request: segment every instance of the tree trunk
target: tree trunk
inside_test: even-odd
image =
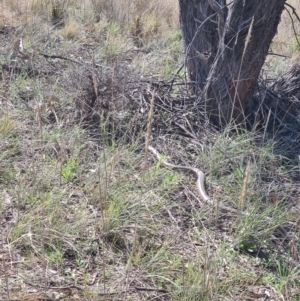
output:
[[[227,124],[233,119],[239,122],[245,121],[251,109],[253,92],[272,40],[276,32],[284,6],[285,0],[235,0],[231,1],[221,0],[179,0],[180,18],[186,54],[186,66],[190,79],[194,84],[195,92],[200,92],[199,103],[204,104],[207,113],[211,120],[221,125]]]

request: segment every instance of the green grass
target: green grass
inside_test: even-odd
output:
[[[148,79],[171,80],[184,58],[177,16],[171,8],[175,1],[145,1],[129,2],[85,1],[81,3],[53,1],[48,5],[33,1],[21,4],[11,0],[1,2],[5,16],[11,21],[14,13],[18,13],[20,23],[25,25],[22,33],[24,48],[28,51],[36,50],[52,55],[58,55],[77,60],[80,65],[61,59],[47,59],[35,55],[31,65],[40,73],[31,77],[23,70],[20,75],[3,71],[0,93],[0,251],[2,257],[0,283],[0,295],[7,300],[35,300],[44,292],[46,298],[53,298],[52,291],[65,300],[247,300],[257,287],[266,291],[275,300],[297,300],[300,283],[296,252],[299,235],[297,228],[299,209],[290,203],[300,194],[297,180],[298,164],[279,155],[276,141],[267,141],[260,131],[249,132],[238,130],[233,125],[219,132],[206,129],[199,133],[198,143],[178,135],[170,128],[164,131],[169,114],[163,111],[153,116],[152,143],[165,153],[163,158],[173,163],[192,165],[202,169],[206,175],[206,187],[216,206],[205,204],[199,198],[193,176],[166,168],[150,154],[146,156],[144,146],[149,98],[149,85],[143,82]],[[0,55],[0,63],[7,63],[7,54],[15,38],[13,32],[6,36]],[[278,229],[282,224],[289,229],[290,241],[285,241]],[[226,212],[220,208],[224,205],[240,210],[238,214]],[[28,65],[20,57],[15,64],[21,68]],[[260,250],[267,256],[255,256]],[[241,211],[248,211],[250,216],[244,216]],[[143,41],[137,46],[136,37]]]

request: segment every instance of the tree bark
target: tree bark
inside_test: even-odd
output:
[[[284,6],[285,0],[235,0],[231,1],[221,0],[179,0],[180,14],[180,19],[186,55],[186,66],[190,79],[194,84],[194,92],[200,93],[199,104],[203,104],[208,115],[213,121],[221,125],[227,124],[233,119],[239,122],[245,121],[250,111],[255,86],[272,40],[276,32]]]

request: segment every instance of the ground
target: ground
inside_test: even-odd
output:
[[[180,70],[183,60],[183,52],[176,1],[82,1],[23,1],[5,0],[0,2],[0,62],[1,66],[0,107],[0,259],[1,263],[0,294],[3,300],[269,300],[299,300],[300,277],[299,272],[299,160],[294,136],[285,139],[273,133],[282,129],[268,122],[247,131],[234,124],[220,130],[207,123],[199,108],[195,108],[193,96],[185,86],[184,68]],[[288,20],[284,18],[271,49],[291,58],[269,56],[262,75],[276,77],[284,73],[295,60],[298,49],[292,34],[287,29]],[[206,189],[216,206],[202,201],[197,191],[193,175],[164,167],[162,163],[166,158],[170,163],[197,167],[204,172]],[[151,144],[164,154],[160,161],[144,149],[146,144]],[[223,206],[237,209],[237,213],[222,210]]]

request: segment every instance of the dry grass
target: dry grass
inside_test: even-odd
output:
[[[273,53],[287,56],[285,58],[281,58],[277,56],[269,56],[268,58],[266,67],[272,75],[278,76],[286,72],[293,62],[298,58],[300,49],[300,45],[298,45],[297,39],[295,36],[291,22],[291,17],[293,21],[296,33],[298,36],[298,40],[300,44],[299,36],[300,32],[300,27],[299,22],[296,17],[293,13],[291,8],[287,7],[286,8],[281,19],[281,22],[278,29],[278,33],[273,41],[271,49]],[[299,13],[300,9],[300,5],[299,1],[295,0],[289,0],[288,3],[293,6],[296,10],[299,17],[300,15]]]
[[[169,115],[162,105],[167,100],[147,80],[172,78],[182,59],[181,35],[179,30],[177,1],[114,0],[58,1],[29,1],[1,0],[0,24],[1,35],[0,62],[3,67],[11,61],[10,69],[3,69],[1,75],[0,102],[0,261],[1,265],[0,294],[4,300],[210,300],[298,300],[300,283],[297,258],[299,238],[299,189],[298,185],[299,169],[296,163],[276,153],[274,144],[255,132],[251,133],[240,130],[234,136],[231,126],[220,133],[204,126],[198,127],[197,140],[177,135]],[[171,162],[197,166],[205,171],[208,192],[217,204],[215,208],[201,202],[194,186],[194,179],[188,175],[164,168],[149,153],[146,163],[144,153],[145,137],[166,154]],[[28,57],[9,58],[15,40],[21,36]],[[249,211],[249,216],[237,215],[221,211],[220,204]],[[277,229],[282,224],[289,230],[290,237],[283,237]],[[155,102],[154,111],[149,114],[147,133],[147,120],[151,99]],[[37,52],[60,57],[44,57]],[[280,31],[277,39],[283,39],[284,34]]]

